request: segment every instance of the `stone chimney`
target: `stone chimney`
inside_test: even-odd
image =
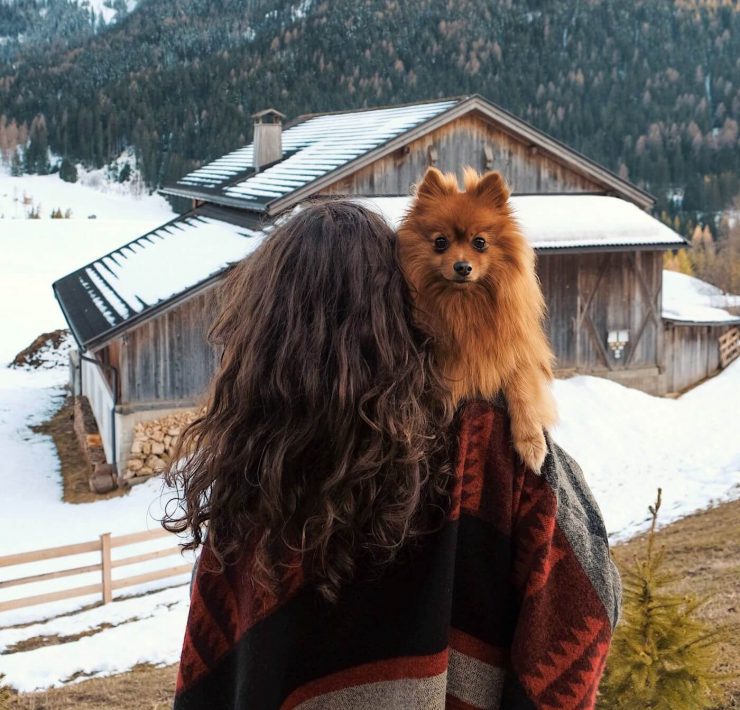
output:
[[[270,108],[251,115],[254,121],[254,130],[253,167],[257,173],[265,166],[282,159],[282,121],[286,116],[274,109]]]

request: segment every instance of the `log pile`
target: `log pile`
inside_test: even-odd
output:
[[[185,411],[166,416],[156,420],[141,422],[136,425],[134,431],[134,436],[124,476],[124,481],[129,484],[138,483],[162,471],[170,461],[174,451],[176,441],[187,425],[191,423],[197,415],[197,411]]]

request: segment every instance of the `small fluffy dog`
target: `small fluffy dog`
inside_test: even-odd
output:
[[[432,336],[455,403],[468,398],[492,398],[502,390],[508,403],[514,447],[527,466],[539,473],[547,452],[543,429],[553,425],[558,415],[550,389],[553,357],[543,326],[545,304],[535,271],[534,253],[510,212],[508,187],[498,171],[481,176],[471,168],[465,168],[465,190],[460,192],[456,177],[430,167],[416,190],[416,198],[398,231],[401,263],[413,294],[418,323]]]

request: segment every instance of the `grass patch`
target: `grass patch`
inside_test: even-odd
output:
[[[163,710],[171,708],[174,694],[177,672],[177,666],[154,667],[148,664],[140,664],[127,673],[103,678],[96,678],[45,691],[10,696],[6,706],[0,706],[5,710],[100,710],[110,708],[118,710]]]
[[[33,650],[37,648],[73,642],[85,637],[94,635],[109,628],[113,628],[120,624],[112,624],[105,622],[97,626],[85,630],[76,634],[60,635],[58,634],[38,636],[22,640],[15,644],[7,647],[2,653],[8,654]]]

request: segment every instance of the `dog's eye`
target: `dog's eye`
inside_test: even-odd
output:
[[[476,236],[472,241],[474,248],[480,251],[482,251],[486,248],[487,244],[485,239],[480,236]]]
[[[438,236],[434,241],[434,246],[436,250],[441,252],[446,250],[449,244],[448,239],[442,236]]]

